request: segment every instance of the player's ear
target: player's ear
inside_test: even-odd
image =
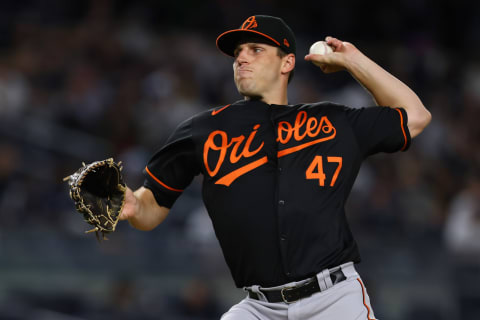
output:
[[[289,54],[286,55],[286,56],[282,58],[282,70],[281,68],[282,73],[288,73],[294,69],[295,65],[295,55],[291,53]]]

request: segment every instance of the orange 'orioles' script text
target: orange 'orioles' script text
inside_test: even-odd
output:
[[[210,133],[204,144],[203,153],[203,161],[208,174],[212,177],[216,176],[226,159],[233,165],[243,158],[251,158],[260,152],[264,146],[264,142],[258,143],[254,143],[254,139],[261,125],[257,124],[253,128],[247,139],[243,134],[237,137],[229,138],[227,132],[220,130],[216,130]],[[320,120],[313,116],[308,118],[306,111],[301,111],[297,113],[294,125],[287,121],[279,121],[277,129],[277,140],[280,144],[279,150],[277,154],[279,158],[311,146],[334,138],[336,134],[336,130],[326,116],[322,116]],[[214,183],[228,186],[239,177],[252,170],[268,162],[267,155],[238,168],[225,175]],[[292,139],[299,143],[283,149],[280,146],[289,144]],[[216,162],[212,169],[209,164],[209,160]],[[309,141],[303,142],[308,137]],[[229,158],[227,157],[230,150]]]

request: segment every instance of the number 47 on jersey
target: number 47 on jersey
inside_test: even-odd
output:
[[[325,184],[326,176],[323,168],[324,164],[324,160],[322,156],[317,155],[310,164],[306,171],[306,179],[318,179],[319,183],[319,186],[323,187]],[[342,167],[342,157],[326,156],[326,162],[329,163],[336,164],[337,166],[333,175],[330,181],[329,187],[333,187],[334,186]]]

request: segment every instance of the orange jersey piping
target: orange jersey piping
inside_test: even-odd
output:
[[[145,167],[146,172],[158,183],[165,188],[172,191],[179,192],[183,192],[183,190],[179,189],[177,189],[170,187],[161,181],[156,177],[152,174],[148,168],[149,167]]]
[[[362,282],[358,277],[357,280],[360,284],[362,289],[363,303],[365,307],[367,310],[367,320],[375,320],[375,318],[372,318],[370,317],[371,311],[368,305],[367,305],[365,296],[366,296],[365,292],[365,288]]]
[[[404,126],[403,116],[401,111],[397,108],[395,110],[399,112],[400,118],[400,122],[405,143],[401,149],[401,151],[405,150],[405,149],[407,146],[407,137]]]

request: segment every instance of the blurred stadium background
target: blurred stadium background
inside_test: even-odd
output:
[[[142,184],[141,171],[152,153],[180,121],[200,111],[240,99],[232,80],[231,60],[215,50],[215,37],[227,28],[237,27],[247,16],[260,13],[282,16],[295,30],[298,40],[297,72],[288,93],[292,103],[329,100],[357,107],[372,105],[372,100],[347,73],[325,75],[302,59],[311,43],[330,34],[351,42],[414,89],[433,114],[433,122],[405,154],[372,156],[364,165],[348,203],[351,226],[359,242],[363,261],[358,267],[367,284],[378,319],[480,319],[480,93],[480,3],[476,1],[308,1],[300,2],[264,0],[169,1],[81,0],[21,0],[0,2],[0,319],[218,319],[225,310],[245,295],[240,289],[235,289],[218,247],[200,198],[200,183],[197,179],[174,206],[166,222],[152,232],[135,231],[124,222],[108,241],[98,244],[94,236],[83,234],[89,228],[75,212],[62,179],[74,171],[81,163],[112,157],[124,161],[126,180],[133,189]]]

